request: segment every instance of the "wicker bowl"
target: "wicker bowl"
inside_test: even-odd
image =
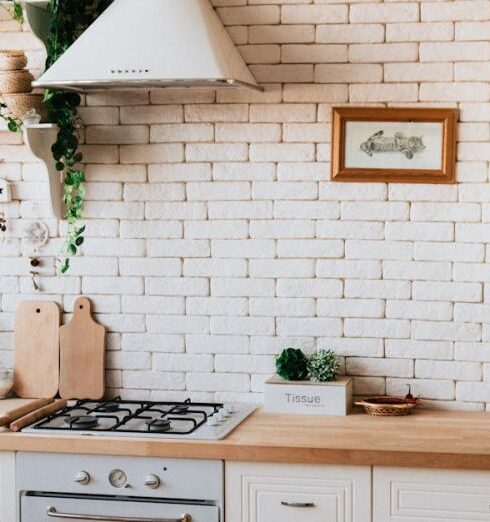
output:
[[[43,94],[30,93],[26,94],[4,94],[3,99],[9,111],[14,118],[21,120],[30,109],[35,109],[38,114],[41,115],[41,122],[45,122],[47,119],[47,111],[43,101]]]
[[[407,401],[407,399],[395,397],[375,397],[364,399],[355,403],[357,405],[363,407],[366,412],[367,413],[372,416],[402,416],[409,415],[418,404],[418,400],[411,401]]]
[[[7,71],[0,71],[0,93],[5,94],[30,93],[32,90],[32,86],[31,82],[35,79],[29,71],[24,69],[25,70]]]
[[[7,71],[20,70],[25,68],[27,64],[27,58],[24,52],[20,50],[2,50],[0,53],[0,71]]]

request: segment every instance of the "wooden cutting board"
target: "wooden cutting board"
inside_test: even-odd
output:
[[[61,327],[60,332],[60,396],[65,399],[102,399],[105,389],[105,328],[94,320],[91,314],[92,308],[90,300],[85,297],[81,297],[75,302],[73,318],[70,323]]]
[[[6,425],[27,414],[45,406],[53,402],[53,399],[26,399],[13,398],[7,399],[0,400],[0,426]]]
[[[52,398],[57,394],[59,382],[59,339],[60,309],[57,303],[45,301],[33,302],[24,301],[18,304],[16,309],[14,343],[15,348],[14,359],[14,386],[15,394],[21,398]]]

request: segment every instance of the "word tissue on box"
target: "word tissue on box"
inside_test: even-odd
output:
[[[276,375],[265,382],[265,402],[264,407],[265,411],[278,413],[299,414],[342,416],[348,415],[352,407],[352,379],[348,377],[339,377],[336,381],[326,382],[302,381],[287,381]]]

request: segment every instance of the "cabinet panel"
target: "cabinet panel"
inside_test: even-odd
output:
[[[16,493],[15,452],[0,452],[0,522],[13,522],[17,520],[16,508],[17,504]]]
[[[433,522],[448,521],[463,522],[490,521],[490,473],[482,471],[467,471],[431,470],[375,467],[373,476],[374,500],[374,521],[379,522]]]
[[[226,522],[298,522],[302,521],[315,522],[369,522],[371,518],[371,472],[369,467],[310,465],[306,466],[298,465],[238,463],[227,462],[225,466],[226,488]]]

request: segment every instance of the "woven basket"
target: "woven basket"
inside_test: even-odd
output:
[[[367,413],[372,416],[404,416],[410,414],[417,404],[414,402],[406,402],[405,399],[388,397],[373,397],[354,403],[357,405],[363,407],[366,412]]]
[[[2,50],[0,53],[0,71],[7,71],[20,70],[25,68],[27,64],[27,58],[22,50]]]
[[[27,94],[4,94],[3,99],[9,111],[14,118],[21,120],[30,109],[35,109],[38,114],[41,115],[41,122],[45,122],[47,119],[47,111],[43,101],[43,94],[29,93]]]
[[[20,70],[16,71],[0,71],[0,93],[5,94],[30,93],[32,90],[31,82],[35,79],[28,70]]]

